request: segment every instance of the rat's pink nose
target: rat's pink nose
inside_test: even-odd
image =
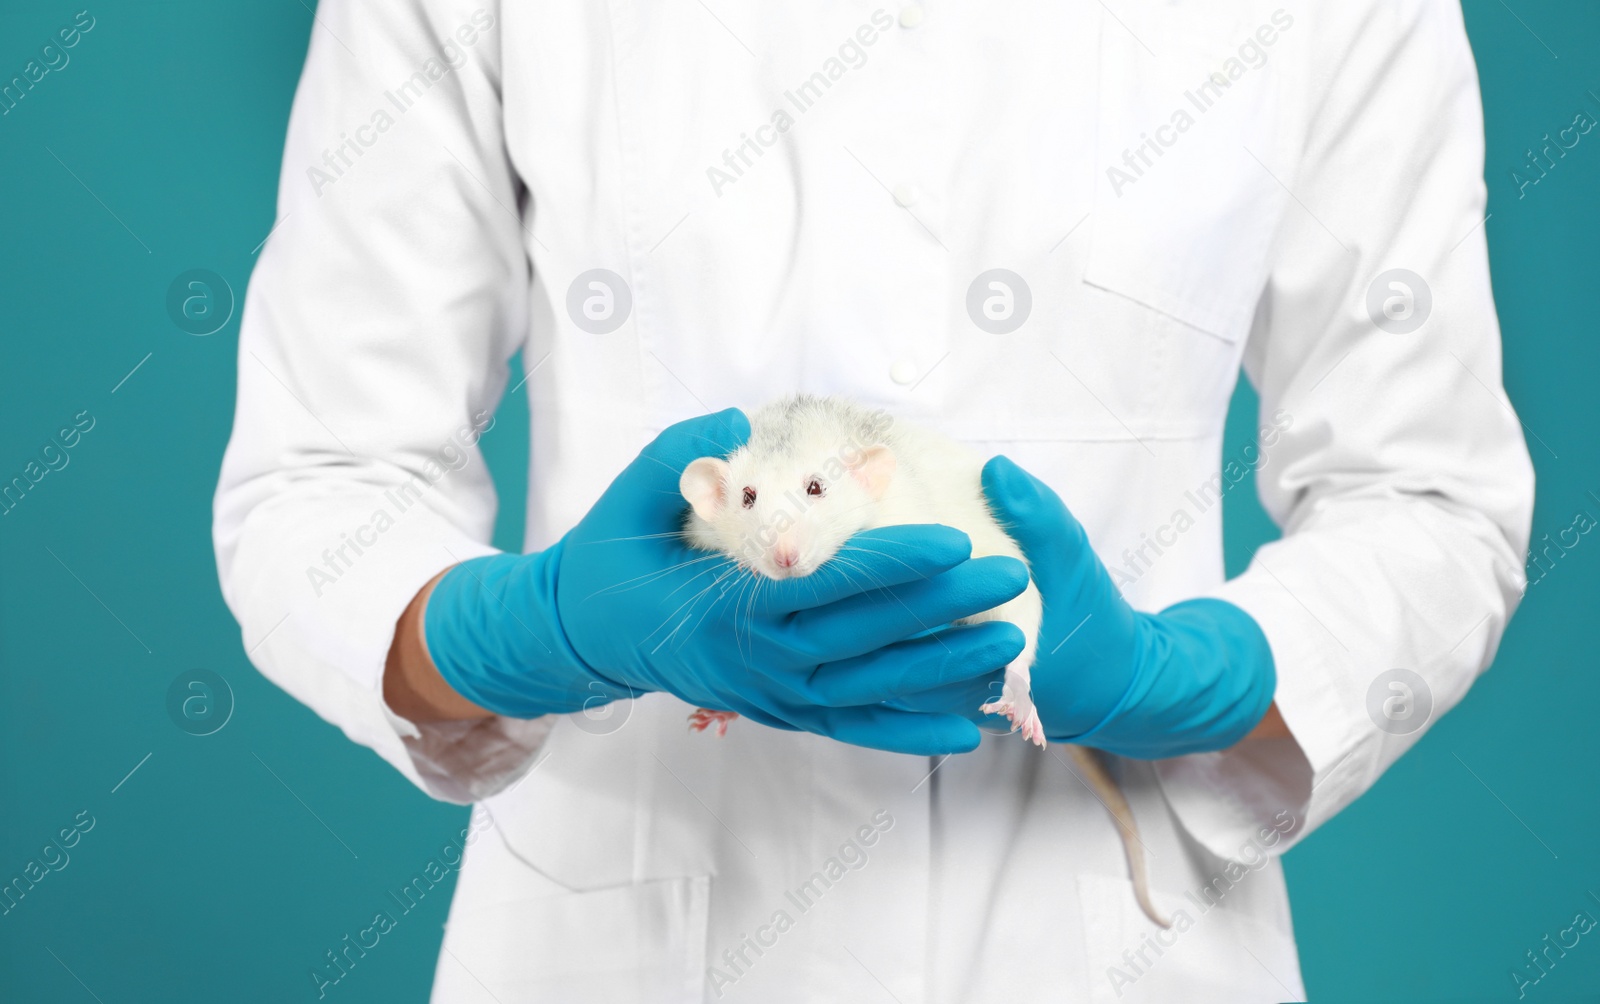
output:
[[[778,567],[791,568],[798,562],[798,549],[792,546],[780,546],[774,548],[774,560]]]

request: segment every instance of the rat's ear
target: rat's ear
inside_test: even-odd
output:
[[[875,501],[881,499],[888,487],[896,468],[896,460],[892,452],[887,446],[877,445],[862,451],[851,465],[851,473],[863,486]]]
[[[729,464],[720,458],[705,457],[691,462],[681,474],[679,490],[698,516],[707,521],[711,521],[727,501]]]

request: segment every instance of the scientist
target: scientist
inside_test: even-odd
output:
[[[215,501],[215,541],[224,593],[260,671],[438,799],[472,805],[483,834],[466,852],[432,989],[440,1002],[1276,1001],[1304,995],[1279,855],[1358,797],[1489,665],[1516,602],[1532,501],[1532,468],[1504,390],[1486,255],[1481,110],[1459,7],[1429,0],[740,4],[323,0],[289,122],[276,221],[248,290],[239,350],[237,414]],[[1137,817],[1165,930],[1138,911],[1114,824],[1063,755],[1003,733],[974,709],[1016,647],[1005,626],[942,627],[937,646],[910,637],[1002,601],[1023,586],[1020,562],[969,558],[963,534],[940,527],[891,528],[857,577],[823,573],[664,639],[659,629],[707,584],[676,538],[679,471],[744,439],[746,410],[794,390],[840,394],[960,438],[990,457],[983,489],[1024,547],[1047,610],[1033,688],[1048,736],[1105,750]],[[1221,550],[1224,417],[1242,365],[1263,402],[1256,487],[1283,535],[1226,582]],[[498,502],[482,454],[498,405],[520,394],[531,419],[525,555],[490,547]],[[685,728],[695,705],[742,712],[723,740]]]

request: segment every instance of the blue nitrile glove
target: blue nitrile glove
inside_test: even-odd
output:
[[[664,431],[615,480],[586,516],[551,549],[532,555],[495,555],[465,561],[442,576],[427,602],[423,625],[429,652],[445,681],[474,704],[519,718],[570,711],[651,691],[666,691],[695,706],[738,713],[768,726],[809,731],[862,746],[926,755],[973,749],[981,734],[963,715],[892,708],[887,702],[993,672],[1021,653],[1022,634],[1010,624],[943,626],[1018,595],[1026,585],[1026,568],[1014,559],[971,557],[967,535],[944,526],[902,526],[869,531],[852,539],[848,568],[831,561],[803,579],[759,580],[720,555],[688,549],[679,535],[686,506],[677,488],[682,470],[695,458],[725,455],[744,442],[750,429],[742,412],[731,410],[677,424]]]
[[[1127,757],[1154,759],[1227,748],[1245,736],[1261,720],[1273,700],[1276,678],[1273,658],[1266,638],[1254,619],[1231,603],[1210,598],[1181,602],[1155,615],[1134,611],[1119,593],[1080,525],[1054,491],[1003,456],[990,459],[983,471],[983,489],[997,516],[1024,551],[1043,600],[1044,617],[1032,679],[1032,696],[1049,739],[1100,748]]]

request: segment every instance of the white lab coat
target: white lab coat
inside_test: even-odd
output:
[[[467,851],[436,977],[435,1001],[953,1001],[1281,1000],[1304,994],[1278,854],[1361,794],[1417,737],[1379,729],[1367,701],[1377,675],[1400,666],[1421,675],[1436,719],[1490,661],[1519,594],[1532,499],[1532,467],[1504,392],[1483,232],[1482,131],[1476,76],[1457,6],[1423,0],[1004,2],[879,8],[869,2],[499,4],[496,0],[323,0],[289,126],[276,229],[261,252],[242,317],[237,418],[217,493],[215,536],[224,593],[260,670],[437,798],[476,803],[488,829]],[[1113,823],[1061,756],[1004,736],[938,764],[736,722],[725,741],[687,733],[684,704],[662,693],[614,706],[610,715],[417,728],[384,708],[379,682],[397,616],[422,584],[450,563],[486,553],[497,501],[474,442],[506,392],[525,395],[532,415],[527,549],[558,539],[653,434],[679,418],[797,390],[846,394],[1017,460],[1060,491],[1134,605],[1151,610],[1200,594],[1228,598],[1260,621],[1277,660],[1277,705],[1295,738],[1162,762],[1116,764],[1149,848],[1156,903],[1191,922],[1159,938],[1134,904]],[[1249,465],[1284,536],[1224,583],[1219,494]],[[1382,331],[1369,314],[1368,287],[1390,268],[1422,275],[1432,298],[1416,331]],[[1027,321],[1007,334],[982,329],[967,309],[973,279],[999,267],[1024,278]],[[1241,362],[1260,391],[1269,448],[1223,458],[1221,425]],[[596,268],[622,276],[631,302],[620,327],[594,331],[623,298],[574,280]],[[530,375],[514,385],[506,361],[520,348]]]

